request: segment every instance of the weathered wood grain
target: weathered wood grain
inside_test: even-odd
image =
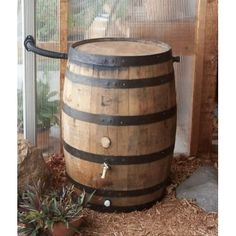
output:
[[[73,148],[87,153],[91,153],[99,158],[109,156],[113,158],[125,157],[127,161],[131,157],[137,159],[150,154],[160,152],[174,145],[176,128],[176,115],[169,117],[159,121],[138,125],[117,125],[99,124],[73,118],[73,114],[65,110],[62,112],[63,134],[63,138],[66,143]],[[77,111],[84,112],[91,114],[116,116],[126,116],[130,117],[147,115],[168,110],[176,105],[175,85],[175,81],[171,80],[165,83],[157,85],[137,88],[112,88],[97,87],[92,85],[85,85],[71,81],[68,73],[65,79],[63,99],[64,104]],[[146,158],[143,163],[127,164],[110,164],[111,169],[108,169],[104,179],[101,176],[103,169],[103,162],[89,161],[79,156],[78,151],[76,157],[65,148],[64,151],[65,156],[67,173],[75,182],[82,184],[91,188],[118,191],[125,191],[140,190],[155,186],[162,183],[167,179],[169,171],[172,153],[149,162]],[[72,72],[79,76],[82,75],[92,77],[97,80],[108,78],[112,80],[117,79],[136,80],[152,78],[173,72],[173,62],[172,59],[164,63],[150,66],[123,66],[116,69],[112,68],[98,68],[91,65],[76,64],[68,63],[67,70]],[[141,205],[157,199],[162,195],[165,187],[161,187],[161,189],[155,190],[151,193],[144,194],[143,196],[111,198],[114,205],[121,206]],[[96,196],[96,192],[92,202],[102,205],[107,196]],[[103,146],[101,140],[104,139],[111,141],[108,146]],[[137,48],[135,53],[139,53]],[[101,50],[98,55],[102,54]]]
[[[60,0],[60,5],[59,3],[60,9],[60,19],[59,17],[60,23],[60,40],[59,44],[60,52],[64,52],[67,53],[68,49],[67,44],[68,46],[67,36],[68,38],[68,0]],[[62,98],[63,94],[64,82],[66,67],[67,61],[65,60],[60,60],[60,108],[62,107],[62,103],[63,99]],[[63,149],[62,142],[63,130],[61,125],[60,135],[61,147],[61,153]],[[61,120],[61,112],[60,114],[60,122]]]
[[[218,36],[217,38],[218,30],[218,12],[217,14],[218,6],[218,0],[214,0],[212,1],[208,1],[207,8],[206,22],[205,33],[205,39],[204,62],[203,76],[202,93],[200,117],[199,145],[198,152],[202,153],[206,153],[210,154],[211,153],[213,134],[213,124],[214,112],[216,101],[216,90],[217,72]]]

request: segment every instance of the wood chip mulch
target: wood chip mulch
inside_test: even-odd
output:
[[[173,158],[170,177],[170,182],[166,190],[165,196],[162,201],[156,204],[152,208],[141,211],[136,211],[129,213],[101,213],[88,209],[84,209],[85,221],[80,229],[80,233],[76,236],[147,236],[172,236],[170,235],[179,236],[214,236],[218,235],[218,213],[209,213],[200,208],[192,201],[184,199],[180,200],[175,198],[175,192],[176,186],[192,174],[199,166],[206,165],[210,165],[217,168],[217,157],[213,157],[210,159],[203,159],[192,157],[177,156]],[[64,157],[54,154],[48,158],[47,164],[53,175],[53,179],[55,186],[59,187],[64,184],[68,183],[66,179]]]
[[[51,154],[47,160],[46,159],[46,163],[51,173],[51,179],[50,183],[52,188],[59,188],[64,185],[68,183],[65,170],[65,162],[64,157],[61,153],[60,155],[56,154]]]

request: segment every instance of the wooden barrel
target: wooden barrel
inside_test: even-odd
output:
[[[121,211],[126,212],[150,207],[162,197],[167,180],[175,142],[176,124],[176,99],[172,52],[169,46],[160,42],[156,43],[122,38],[105,38],[103,39],[93,39],[81,41],[73,44],[69,51],[67,68],[64,85],[62,116],[64,151],[67,175],[76,188],[90,193],[96,190],[90,204],[91,208],[103,211]]]

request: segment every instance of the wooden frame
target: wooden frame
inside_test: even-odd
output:
[[[218,23],[217,14],[218,4],[217,0],[212,1],[208,1],[207,7],[207,11],[205,27],[205,41],[204,58],[204,62],[202,88],[202,93],[200,114],[199,129],[199,136],[198,153],[206,153],[208,154],[212,152],[213,126],[214,113],[216,96],[217,68],[218,54],[217,50],[218,40],[217,36],[218,28]]]
[[[197,21],[196,28],[195,51],[195,68],[193,85],[192,116],[191,132],[190,147],[190,155],[196,155],[198,147],[199,131],[200,110],[201,108],[201,92],[203,76],[203,65],[204,57],[205,35],[205,24],[206,14],[207,0],[199,0],[198,3],[198,8]]]
[[[195,56],[196,58],[195,65],[194,88],[192,114],[193,114],[192,122],[190,146],[190,155],[195,155],[202,152],[209,154],[211,151],[211,147],[213,131],[213,115],[215,103],[215,95],[217,71],[217,9],[218,5],[217,0],[198,0],[198,15],[196,31],[196,41]]]
[[[68,31],[68,0],[60,0],[60,31],[59,29],[60,39],[59,46],[61,52],[67,52],[68,50],[68,43],[67,39]],[[67,60],[60,60],[60,110],[63,110],[61,109],[62,105],[62,101],[64,81]],[[62,126],[60,126],[60,146],[61,152],[63,151],[62,138]],[[61,119],[61,111],[60,113],[60,121]]]

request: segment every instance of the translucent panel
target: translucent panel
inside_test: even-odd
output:
[[[18,104],[17,108],[18,110],[17,121],[18,133],[23,133],[23,60],[23,56],[22,41],[23,43],[22,36],[22,1],[20,0],[18,0],[17,13],[17,47],[18,51],[17,60],[17,98]]]
[[[159,31],[160,23],[172,22],[172,26],[171,30],[175,29],[177,32],[178,28],[175,28],[173,22],[177,22],[194,21],[196,14],[196,0],[117,0],[86,0],[88,1],[80,0],[69,0],[69,41],[77,41],[85,38],[89,38],[113,36],[120,36],[131,37],[135,36],[140,37],[147,37],[142,31],[149,32],[149,38],[159,38],[157,34]],[[157,31],[153,31],[154,27]]]
[[[163,22],[170,21],[177,21],[190,20],[195,17],[196,11],[195,12],[196,6],[196,1],[194,0],[144,0],[140,2],[142,2],[145,8],[145,13],[144,18],[147,18],[148,21],[159,21]]]
[[[113,0],[108,0],[110,1],[102,0],[95,0],[97,1],[92,0],[80,1],[76,0],[72,0],[70,1],[69,2],[69,35],[68,39],[71,41],[77,41],[86,38],[91,38],[91,32],[93,32],[93,27],[97,28],[99,32],[101,30],[99,24],[103,25],[107,20],[106,10],[103,10],[105,2],[116,2]],[[99,17],[98,24],[94,25],[94,21],[97,17],[97,20]],[[97,34],[93,36],[97,37]]]
[[[60,83],[59,60],[38,56],[36,56],[36,61],[37,95],[36,109],[37,129],[37,146],[43,150],[45,154],[59,151],[60,136],[59,103],[60,93],[59,95],[60,87]],[[36,42],[38,47],[54,51],[59,51],[59,22],[58,18],[59,14],[59,0],[36,0]]]
[[[180,63],[175,65],[177,100],[178,110],[176,143],[175,152],[188,153],[189,149],[190,135],[192,115],[191,111],[193,90],[194,52],[195,29],[197,2],[196,0],[86,0],[69,0],[69,10],[68,39],[70,43],[76,41],[88,38],[107,37],[131,37],[149,40],[159,40],[167,43],[171,45],[174,54],[182,56]]]
[[[193,67],[194,63],[194,56],[181,56],[181,63],[175,63],[174,67],[175,67],[176,82],[177,102],[178,109],[177,110],[177,131],[176,138],[175,153],[188,153],[189,151],[191,123],[192,119],[191,118],[192,105],[193,83],[193,76],[194,71]]]

